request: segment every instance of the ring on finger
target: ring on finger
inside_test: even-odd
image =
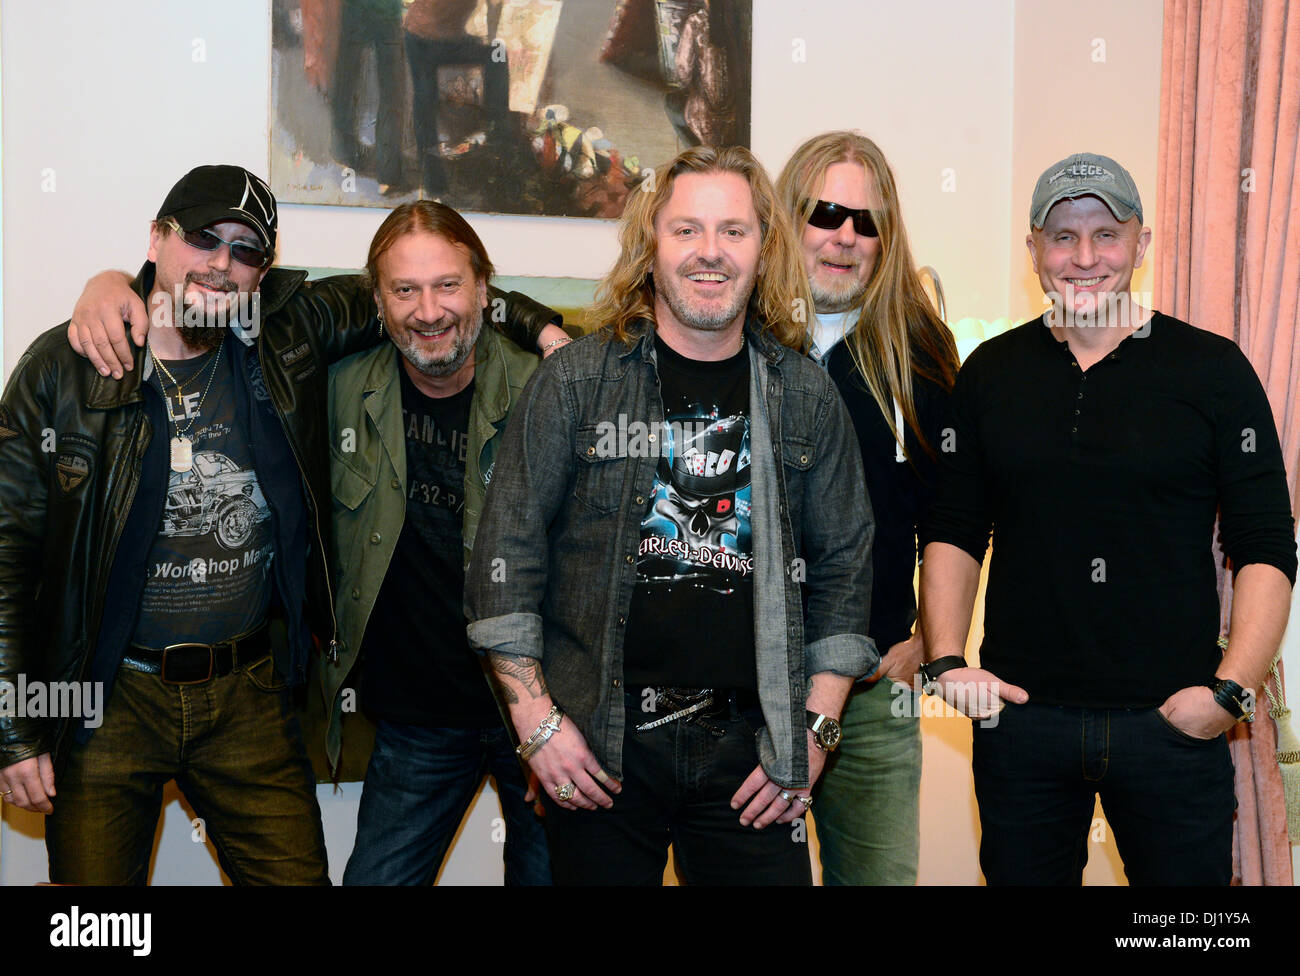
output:
[[[788,803],[794,798],[794,795],[788,790],[783,789],[780,794],[781,798]]]
[[[803,805],[805,812],[810,809],[813,802],[813,799],[811,795],[797,795],[793,798]]]
[[[11,789],[8,790],[0,791],[0,796],[5,796],[12,795],[14,791]]]
[[[573,797],[576,788],[574,784],[570,782],[568,783],[560,784],[555,787],[555,794],[560,801],[568,801]]]

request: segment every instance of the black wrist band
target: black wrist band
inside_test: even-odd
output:
[[[1248,720],[1253,717],[1253,711],[1247,703],[1248,696],[1240,684],[1229,679],[1220,679],[1208,684],[1212,691],[1214,701],[1226,711],[1233,715],[1239,721]]]
[[[950,655],[938,658],[931,662],[923,663],[920,667],[923,677],[928,681],[933,681],[947,671],[967,667],[967,663],[963,656]]]

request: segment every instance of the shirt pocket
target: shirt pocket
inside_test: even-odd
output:
[[[575,448],[577,458],[574,490],[573,494],[577,501],[594,511],[607,514],[617,511],[622,505],[623,484],[629,467],[629,460],[609,450],[609,436],[605,436],[603,443],[595,425],[580,426],[576,431]]]
[[[336,504],[350,511],[355,511],[374,489],[377,478],[377,470],[368,472],[354,467],[360,459],[352,460],[331,447],[331,491]]]

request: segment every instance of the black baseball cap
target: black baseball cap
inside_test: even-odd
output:
[[[239,221],[255,231],[268,251],[274,251],[278,221],[276,200],[267,183],[242,167],[231,165],[206,165],[195,168],[181,178],[169,192],[158,212],[157,219],[172,218],[187,232],[225,221]]]

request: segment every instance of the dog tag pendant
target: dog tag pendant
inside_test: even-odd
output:
[[[188,437],[178,436],[171,439],[170,446],[171,468],[174,472],[181,473],[189,472],[192,468],[193,464],[192,443]]]

